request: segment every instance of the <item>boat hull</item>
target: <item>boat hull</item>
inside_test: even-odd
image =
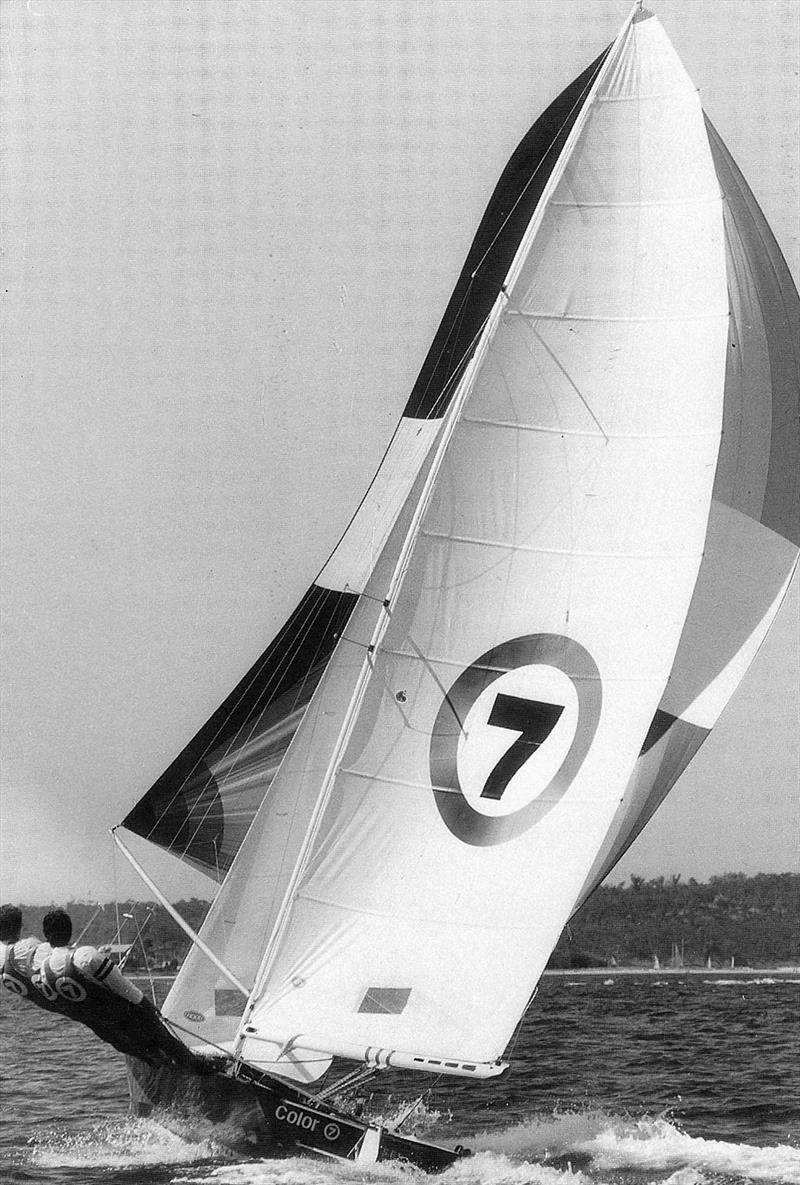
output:
[[[170,1065],[152,1067],[130,1057],[127,1061],[132,1110],[137,1116],[152,1117],[184,1137],[212,1139],[244,1155],[263,1157],[312,1155],[365,1164],[388,1160],[403,1161],[429,1172],[442,1171],[467,1153],[460,1147],[453,1150],[395,1133],[328,1105],[278,1079],[244,1065],[236,1077],[223,1072],[204,1076]]]

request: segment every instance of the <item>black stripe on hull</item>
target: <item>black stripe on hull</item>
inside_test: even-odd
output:
[[[607,54],[607,49],[551,104],[530,129],[508,162],[489,202],[444,315],[404,411],[405,417],[436,418],[444,413],[455,386],[455,382],[468,361],[475,341],[494,304],[527,227],[558,157],[583,105],[583,101]]]
[[[339,634],[349,620],[359,596],[312,585],[280,632],[214,714],[122,822],[126,828],[175,853],[218,879],[227,871],[264,794],[277,767],[300,720],[281,729],[281,723],[305,709],[325,669]],[[258,743],[270,730],[276,737],[275,743]],[[250,756],[255,749],[257,761]],[[225,787],[230,777],[231,789]]]

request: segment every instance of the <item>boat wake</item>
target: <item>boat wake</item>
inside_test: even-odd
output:
[[[754,1146],[689,1136],[666,1117],[627,1118],[593,1110],[536,1115],[508,1128],[484,1131],[462,1139],[475,1153],[436,1178],[444,1185],[616,1185],[623,1180],[630,1185],[735,1185],[749,1182],[800,1185],[800,1148],[788,1145]],[[231,1160],[222,1133],[192,1128],[178,1135],[150,1118],[100,1123],[79,1133],[46,1132],[32,1141],[29,1163],[44,1168],[133,1168],[151,1165],[175,1166],[174,1185],[400,1185],[410,1179],[433,1180],[418,1170],[393,1162],[368,1167],[304,1158],[247,1161]],[[423,1111],[418,1125],[432,1138],[451,1144],[452,1134],[429,1129],[441,1117]]]
[[[790,1185],[800,1182],[800,1148],[787,1145],[757,1146],[705,1139],[688,1135],[666,1117],[624,1118],[597,1111],[558,1113],[528,1120],[512,1128],[478,1134],[470,1141],[475,1150],[516,1161],[532,1159],[538,1162],[562,1164],[568,1160],[570,1170],[588,1173],[594,1182],[604,1174],[633,1174],[635,1180],[670,1181],[671,1185],[696,1185],[719,1180],[767,1181]]]
[[[461,1161],[436,1178],[443,1185],[617,1185],[622,1181],[632,1185],[735,1185],[740,1182],[771,1182],[777,1185],[800,1185],[800,1148],[784,1145],[763,1147],[690,1137],[664,1117],[638,1119],[617,1117],[600,1111],[559,1113],[534,1117],[510,1128],[479,1133],[465,1140],[474,1150],[474,1156]],[[199,1171],[197,1164],[174,1178],[174,1185],[359,1185],[400,1183],[409,1179],[434,1180],[418,1170],[390,1162],[369,1167],[296,1158],[220,1165]]]
[[[225,1155],[224,1147],[216,1140],[198,1137],[194,1131],[182,1135],[176,1134],[152,1119],[129,1118],[124,1120],[103,1122],[76,1133],[56,1130],[46,1131],[32,1140],[29,1163],[45,1168],[130,1168],[149,1165],[187,1164],[205,1161],[219,1162]]]

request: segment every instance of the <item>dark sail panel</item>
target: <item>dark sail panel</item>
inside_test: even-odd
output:
[[[557,159],[583,106],[583,102],[607,54],[607,49],[563,91],[536,121],[520,143],[503,171],[487,207],[443,317],[404,411],[404,416],[429,419],[442,416],[456,385],[454,381],[466,366],[480,331],[490,312]]]
[[[231,863],[281,761],[332,653],[337,637],[346,624],[358,599],[356,594],[320,588],[313,584],[279,634],[216,712],[122,822],[125,827],[163,847],[217,879],[221,880]]]
[[[731,322],[726,379],[723,435],[714,493],[716,499],[749,515],[796,544],[800,544],[800,299],[786,262],[756,200],[724,142],[706,116],[706,125],[716,172],[726,199],[725,214],[731,305]]]

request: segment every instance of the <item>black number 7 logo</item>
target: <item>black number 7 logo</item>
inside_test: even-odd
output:
[[[492,770],[479,797],[495,800],[500,800],[511,779],[528,759],[549,736],[563,712],[563,706],[528,700],[505,694],[498,694],[496,698],[487,722],[491,725],[521,733]]]

